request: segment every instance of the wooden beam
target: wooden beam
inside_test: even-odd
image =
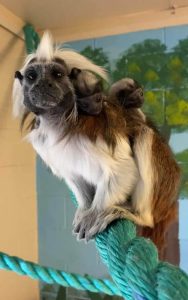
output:
[[[25,24],[25,23],[22,19],[15,15],[10,11],[2,5],[0,3],[0,26],[4,28],[20,38],[24,40],[23,32],[22,29]]]

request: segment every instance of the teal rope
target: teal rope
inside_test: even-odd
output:
[[[54,269],[49,267],[44,267],[38,264],[32,262],[26,261],[20,258],[11,256],[1,252],[0,255],[0,269],[11,271],[15,272],[20,275],[25,275],[33,279],[42,281],[49,284],[57,284],[61,285],[65,287],[72,287],[76,289],[83,290],[87,290],[91,292],[97,293],[101,292],[110,295],[120,295],[120,292],[113,282],[107,279],[97,279],[91,276],[83,276],[76,274],[69,273],[59,270]]]
[[[106,264],[113,279],[120,291],[122,296],[127,300],[188,300],[188,278],[187,274],[177,267],[167,263],[158,260],[158,252],[156,247],[151,240],[136,236],[136,226],[131,221],[125,220],[119,220],[108,226],[108,227],[105,231],[97,235],[96,240],[96,246],[104,263]],[[76,200],[74,194],[71,192],[71,199],[76,206]]]
[[[25,40],[26,50],[28,54],[29,54],[35,51],[36,50],[38,45],[40,41],[40,37],[39,36],[34,29],[32,25],[28,24],[26,24],[23,28]]]
[[[96,244],[104,263],[108,266],[111,276],[123,295],[128,300],[136,299],[159,300],[188,300],[188,276],[180,269],[167,263],[159,261],[156,247],[150,240],[142,237],[136,237],[135,225],[131,222],[126,220],[119,220],[110,226],[102,233],[96,237]]]
[[[111,295],[121,295],[128,300],[138,299],[147,300],[188,300],[188,276],[180,269],[167,263],[159,261],[158,258],[157,250],[153,243],[148,239],[136,237],[136,231],[135,226],[132,222],[125,220],[118,220],[109,226],[104,232],[99,234],[96,238],[96,245],[103,261],[108,267],[115,284],[107,279],[97,279],[90,276],[83,277],[82,275],[68,273],[48,267],[44,267],[32,262],[25,261],[17,257],[12,257],[4,253],[0,253],[0,269],[13,271],[21,275],[26,275],[34,279],[43,281],[49,284],[57,283],[66,287],[72,287],[81,290],[88,290],[92,292],[102,292]]]

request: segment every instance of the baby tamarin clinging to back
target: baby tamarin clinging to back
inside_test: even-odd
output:
[[[138,162],[137,157],[138,155],[137,151],[138,149],[134,142],[138,142],[136,138],[140,138],[140,142],[142,142],[142,138],[147,132],[147,130],[151,130],[153,134],[153,143],[152,147],[153,157],[153,167],[156,166],[161,173],[160,173],[164,180],[156,173],[159,178],[154,180],[155,183],[154,188],[156,193],[159,192],[159,188],[163,189],[163,194],[159,197],[153,199],[157,199],[153,204],[153,213],[155,228],[144,227],[141,231],[144,236],[152,238],[159,248],[164,244],[165,233],[170,223],[176,219],[177,211],[177,191],[179,186],[180,176],[180,171],[178,166],[174,160],[170,148],[153,123],[148,117],[146,117],[140,109],[144,102],[144,96],[142,87],[134,80],[130,78],[125,78],[113,84],[109,90],[107,97],[100,101],[105,105],[104,103],[120,105],[123,109],[123,113],[126,123],[127,134],[129,138],[129,142],[136,160]],[[86,109],[92,115],[92,104],[87,106],[82,109]],[[151,169],[147,175],[149,184],[150,177],[154,170]],[[173,201],[168,203],[166,200],[169,196]],[[170,162],[173,162],[171,168],[167,167]],[[142,171],[142,166],[138,163],[138,168]],[[166,160],[166,171],[164,161]],[[92,97],[90,97],[91,103],[92,103]],[[168,174],[164,174],[167,170]],[[170,185],[174,182],[174,186]],[[164,157],[164,159],[160,159]]]
[[[113,87],[107,96],[97,91],[103,97],[102,108],[93,115],[84,114],[83,110],[79,108],[78,101],[79,95],[76,95],[76,84],[71,77],[72,68],[83,69],[105,78],[103,70],[78,54],[73,52],[55,51],[49,38],[45,34],[36,53],[29,57],[15,82],[14,92],[15,98],[14,111],[19,115],[23,115],[26,111],[31,110],[37,113],[40,123],[38,127],[31,130],[27,138],[38,153],[55,175],[65,180],[76,196],[78,203],[78,207],[74,221],[74,230],[79,239],[85,238],[87,240],[91,239],[97,233],[105,229],[110,222],[118,218],[127,218],[139,225],[153,227],[151,234],[157,242],[161,242],[161,229],[175,214],[179,183],[180,172],[169,147],[154,128],[150,126],[144,114],[137,108],[125,107],[117,104],[116,92],[113,96]],[[90,93],[86,97],[94,96]],[[86,95],[81,95],[81,100]],[[131,197],[131,201],[127,200]]]
[[[86,70],[81,70],[77,68],[73,68],[69,76],[70,80],[73,85],[76,96],[76,100],[79,113],[85,113],[89,115],[99,115],[102,110],[105,98],[106,98],[103,91],[103,88],[101,80],[96,77],[96,75],[95,75],[90,72]]]

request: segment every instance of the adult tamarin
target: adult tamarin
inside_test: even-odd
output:
[[[128,108],[114,104],[116,100],[112,90],[100,112],[95,115],[90,115],[79,113],[76,91],[70,75],[73,68],[89,71],[101,77],[106,78],[104,70],[82,56],[72,51],[66,51],[54,50],[52,41],[46,33],[43,38],[36,52],[28,57],[22,69],[17,73],[14,85],[14,114],[21,117],[28,111],[34,112],[39,120],[39,125],[31,130],[27,137],[37,152],[56,176],[65,180],[76,196],[78,203],[78,208],[73,222],[74,230],[78,238],[88,240],[106,228],[109,223],[118,218],[127,218],[139,225],[153,227],[151,234],[157,243],[161,241],[161,228],[164,232],[165,226],[175,214],[180,176],[179,168],[168,145],[161,137],[157,131],[151,126],[142,112],[136,108]],[[135,119],[134,113],[139,116]],[[130,135],[133,139],[130,144]]]

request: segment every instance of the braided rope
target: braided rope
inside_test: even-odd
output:
[[[108,267],[115,284],[107,279],[97,279],[90,276],[83,277],[77,274],[73,274],[47,267],[43,267],[35,263],[29,262],[16,257],[12,257],[4,253],[0,253],[0,269],[4,269],[13,271],[21,275],[26,275],[34,279],[40,280],[50,284],[56,283],[67,287],[71,287],[82,290],[88,290],[92,292],[102,292],[111,295],[121,295],[128,300],[188,300],[188,276],[180,269],[167,263],[159,261],[156,246],[148,239],[136,237],[136,231],[135,226],[132,222],[125,220],[118,220],[109,226],[104,232],[99,234],[96,238],[96,245],[103,261]]]
[[[136,299],[159,300],[188,300],[188,276],[180,269],[168,263],[159,261],[156,247],[150,240],[142,237],[136,237],[135,225],[131,222],[127,220],[118,220],[118,221],[109,226],[106,231],[100,234],[96,238],[96,244],[103,261],[108,267],[111,275],[114,281],[120,290],[122,295],[128,300]]]
[[[97,279],[91,276],[83,276],[76,274],[69,273],[59,270],[54,269],[49,267],[44,267],[32,262],[26,261],[20,258],[7,255],[7,254],[0,252],[0,269],[8,270],[15,272],[20,275],[25,275],[33,279],[38,280],[45,282],[49,284],[53,284],[55,283],[61,285],[65,287],[72,287],[81,290],[86,290],[97,293],[101,292],[110,295],[121,295],[118,289],[114,283],[107,279]]]

